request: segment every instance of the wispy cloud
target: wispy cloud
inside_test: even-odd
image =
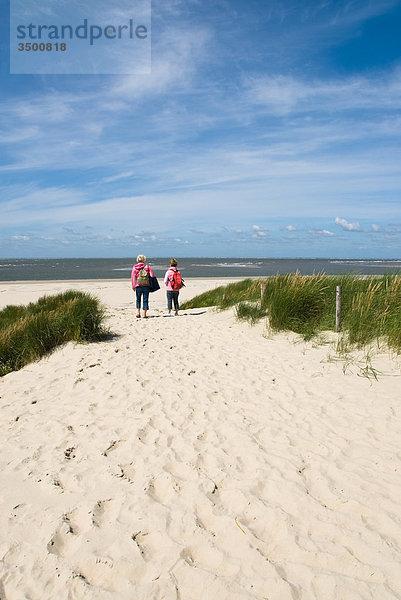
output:
[[[101,178],[99,183],[111,183],[125,179],[130,178],[134,175],[135,171],[128,171],[126,172],[120,173],[113,176],[105,177]]]
[[[349,72],[333,69],[318,54],[355,36],[359,26],[394,7],[396,2],[281,2],[257,3],[252,7],[221,0],[211,3],[194,0],[167,0],[153,6],[153,58],[151,75],[80,78],[46,78],[19,84],[26,94],[2,94],[0,116],[1,227],[8,240],[23,244],[26,235],[32,244],[86,243],[97,247],[130,244],[183,244],[199,242],[199,247],[262,248],[266,253],[275,243],[287,252],[287,242],[306,253],[325,245],[332,250],[340,238],[346,252],[387,239],[394,245],[401,231],[388,223],[399,221],[401,180],[399,139],[401,90],[401,69],[396,67]],[[138,215],[147,214],[149,232],[137,225]],[[331,232],[335,215],[359,215],[351,220],[338,216]]]
[[[381,111],[385,108],[396,110],[401,98],[401,70],[396,69],[392,74],[385,77],[378,75],[374,77],[354,76],[339,80],[305,80],[286,75],[275,75],[271,76],[261,75],[248,76],[245,81],[245,87],[248,101],[266,109],[270,114],[281,115],[300,113],[321,113],[330,110],[335,112],[348,111],[359,109],[371,110],[377,108]]]
[[[336,235],[332,232],[328,230],[324,229],[314,229],[309,232],[314,235],[328,236],[332,236]]]

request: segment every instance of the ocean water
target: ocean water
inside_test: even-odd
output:
[[[323,271],[327,274],[342,274],[347,273],[380,275],[386,273],[401,273],[401,259],[317,259],[257,258],[181,258],[179,262],[179,268],[184,278],[199,277],[261,277],[298,271],[302,274],[307,275]],[[134,258],[70,258],[68,259],[0,259],[0,281],[57,280],[92,279],[129,279],[132,267],[136,262]],[[168,266],[168,258],[152,258],[148,260],[157,277],[163,276]]]

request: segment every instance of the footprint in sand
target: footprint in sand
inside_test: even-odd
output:
[[[188,465],[182,462],[170,462],[165,464],[163,468],[166,472],[175,477],[183,481],[196,481],[199,477],[198,473],[195,468]]]
[[[118,477],[127,480],[130,484],[134,483],[135,476],[136,474],[136,470],[133,461],[129,463],[123,464],[119,464],[118,466],[121,472],[116,476]]]
[[[119,594],[118,597],[127,590],[127,583],[131,586],[132,590],[136,586],[143,584],[149,584],[160,576],[160,568],[148,562],[144,561],[141,556],[133,557],[131,552],[130,558],[121,558],[113,561],[110,557],[92,556],[80,561],[79,568],[79,575],[85,582],[91,586],[95,586],[105,592],[113,592]]]
[[[183,549],[181,553],[181,557],[186,563],[192,567],[198,567],[210,571],[216,571],[219,575],[228,576],[234,576],[239,570],[239,565],[232,565],[226,560],[223,552],[212,545],[213,544],[204,543],[198,545],[190,546]]]
[[[158,558],[163,554],[167,556],[171,554],[174,550],[175,545],[167,534],[160,531],[153,531],[149,532],[145,531],[140,531],[132,534],[131,538],[137,546],[143,559],[148,562]]]
[[[102,452],[102,456],[103,456],[107,457],[109,453],[120,446],[122,442],[122,440],[111,440],[108,447]]]
[[[92,521],[93,525],[97,527],[101,527],[110,525],[116,521],[121,509],[121,502],[116,498],[110,498],[103,500],[99,500],[95,506],[92,511]]]
[[[147,490],[149,495],[156,501],[164,505],[169,504],[172,500],[176,493],[180,491],[180,487],[168,473],[162,473],[151,479]]]
[[[86,504],[82,504],[63,516],[64,521],[70,528],[71,533],[78,535],[86,531],[92,527],[91,513],[88,506]]]
[[[80,544],[81,540],[76,534],[67,516],[64,516],[60,525],[59,525],[51,539],[47,545],[48,552],[56,555],[65,557],[74,554]]]

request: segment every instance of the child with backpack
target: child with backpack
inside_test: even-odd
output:
[[[184,286],[184,282],[182,278],[180,273],[177,268],[178,263],[175,258],[171,258],[169,262],[170,262],[170,266],[165,275],[164,280],[167,290],[167,301],[168,313],[170,316],[171,312],[173,303],[174,303],[175,315],[178,316],[179,305],[178,298],[179,294],[179,290]]]
[[[132,289],[135,289],[136,295],[137,318],[141,317],[140,313],[141,305],[141,298],[143,298],[143,318],[147,318],[147,310],[149,309],[148,300],[150,289],[150,277],[153,277],[154,275],[150,266],[146,264],[146,256],[142,255],[137,255],[137,264],[133,266],[131,277]]]

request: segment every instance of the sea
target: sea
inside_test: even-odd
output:
[[[401,259],[364,259],[278,258],[180,258],[179,268],[184,278],[233,277],[245,278],[252,277],[262,277],[299,271],[303,276],[323,272],[330,275],[351,273],[365,275],[378,275],[401,272]],[[129,279],[135,258],[78,258],[0,259],[0,282],[57,280],[100,279]],[[158,257],[148,261],[157,277],[163,276],[168,266],[168,258]]]

